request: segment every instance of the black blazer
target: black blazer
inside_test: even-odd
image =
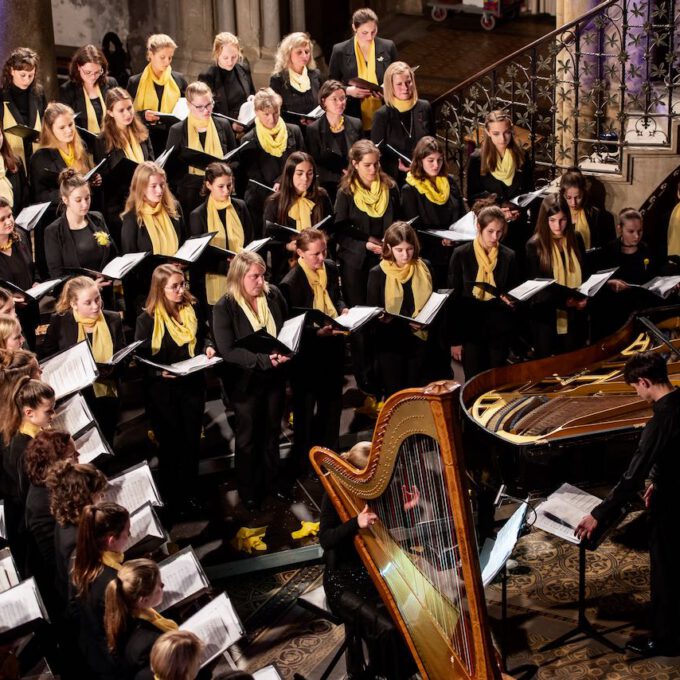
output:
[[[40,148],[33,153],[30,160],[30,178],[32,203],[38,203],[50,201],[56,203],[60,201],[58,176],[67,166],[57,149],[49,148]]]
[[[399,157],[386,147],[387,143],[411,159],[416,143],[425,135],[435,136],[435,130],[433,112],[429,102],[423,99],[418,99],[415,105],[409,112],[402,114],[394,107],[384,105],[374,113],[371,131],[371,140],[376,144],[382,141],[381,150],[381,164],[384,170],[393,177],[397,178]],[[407,119],[406,128],[402,123],[403,119]],[[411,135],[407,134],[410,129]]]
[[[37,94],[34,88],[31,88],[28,96],[28,120],[24,119],[12,96],[12,87],[0,90],[0,123],[3,129],[7,126],[4,121],[5,109],[4,104],[7,103],[10,112],[17,123],[33,128],[35,124],[38,113],[42,120],[44,111],[46,107],[46,99],[43,93]],[[24,141],[24,149],[26,164],[28,165],[32,150],[32,142]]]
[[[499,201],[508,201],[516,196],[533,190],[533,166],[527,154],[524,163],[521,168],[516,168],[512,183],[508,186],[493,176],[490,172],[483,176],[481,174],[481,154],[478,149],[470,157],[467,172],[467,193],[468,203],[471,207],[476,199],[492,193],[497,195]]]
[[[430,229],[446,229],[464,214],[464,206],[462,196],[454,178],[450,174],[448,177],[450,189],[449,198],[444,204],[438,205],[429,200],[426,195],[420,193],[415,187],[405,183],[401,190],[401,215],[404,220],[409,220],[415,217],[420,218],[414,222],[414,226],[417,230]]]
[[[13,206],[12,208],[14,216],[17,216],[28,203],[29,195],[29,189],[26,171],[21,159],[18,159],[18,166],[16,172],[10,172],[6,167],[6,177],[10,183],[13,193]]]
[[[138,74],[132,75],[128,80],[126,89],[131,96],[131,97],[134,102],[138,89],[142,74],[141,72]],[[173,70],[171,72],[171,76],[177,85],[180,91],[182,97],[184,97],[188,84],[184,76],[180,73]],[[142,114],[142,120],[144,120],[143,112],[137,112]]]
[[[54,530],[54,550],[56,566],[55,571],[55,585],[57,590],[65,601],[69,598],[74,589],[70,577],[70,573],[72,557],[76,547],[78,526],[72,524],[68,524],[64,526],[55,523]]]
[[[213,329],[217,350],[225,361],[223,373],[225,389],[237,395],[246,394],[252,381],[260,379],[263,373],[274,369],[267,354],[255,353],[243,348],[234,347],[236,341],[253,333],[252,327],[246,316],[234,299],[224,295],[213,307]],[[270,284],[267,300],[278,334],[287,316],[287,306],[283,296],[277,287]],[[285,380],[285,372],[280,371],[281,379]]]
[[[302,268],[298,264],[288,272],[280,284],[280,289],[290,309],[297,308],[313,308],[314,293]],[[339,315],[347,306],[343,299],[340,285],[339,268],[332,260],[326,259],[325,264],[327,279],[327,290],[330,298]]]
[[[54,572],[56,565],[55,545],[54,540],[55,520],[50,511],[50,493],[46,487],[29,484],[25,507],[25,520],[27,529],[32,535],[34,544],[45,569]]]
[[[48,328],[41,349],[41,355],[46,357],[51,356],[62,350],[70,348],[77,343],[78,333],[78,326],[72,313],[68,312],[63,314],[57,313],[52,314]],[[120,313],[104,310],[103,314],[112,338],[114,353],[125,346],[125,341]]]
[[[468,341],[478,342],[490,337],[508,333],[512,326],[512,311],[507,305],[497,298],[485,301],[480,300],[473,295],[473,283],[477,280],[478,266],[472,241],[459,246],[455,249],[451,258],[448,277],[448,287],[453,289],[451,323],[451,344],[458,345]],[[497,262],[494,272],[494,279],[497,287],[502,294],[519,284],[515,252],[500,243]]]
[[[91,263],[86,264],[80,262],[73,237],[66,216],[62,216],[48,226],[45,232],[45,249],[49,277],[56,278],[63,276],[68,268],[87,267],[99,272],[117,255],[117,249],[110,235],[103,217],[99,212],[90,212],[87,216],[87,224],[85,228],[91,232],[92,238],[96,242],[94,232],[103,232],[109,235],[109,243],[104,246],[97,246],[100,253],[100,259],[93,267]]]
[[[122,219],[121,242],[121,250],[122,254],[137,252],[153,252],[152,242],[143,223],[140,226],[136,214],[132,211],[124,214]],[[185,230],[183,218],[179,205],[177,205],[178,215],[170,218],[177,235],[179,246],[183,243],[185,236]],[[159,263],[154,261],[152,269]],[[144,268],[143,262],[137,269]],[[149,258],[154,260],[157,258]]]
[[[366,242],[370,236],[381,239],[389,226],[400,217],[400,203],[398,187],[394,186],[390,190],[389,204],[382,218],[372,218],[357,208],[352,195],[339,190],[336,197],[335,208],[335,225],[337,241],[339,246],[338,253],[339,259],[355,268],[361,268],[366,260],[368,253],[366,249]]]
[[[311,86],[309,90],[303,93],[292,87],[290,83],[287,71],[270,75],[269,87],[281,96],[283,101],[281,111],[284,121],[296,124],[300,124],[300,120],[298,116],[291,115],[287,112],[301,113],[305,114],[310,112],[319,104],[318,97],[319,89],[323,81],[318,69],[308,69],[308,74]]]
[[[387,276],[380,266],[376,264],[369,272],[367,301],[366,304],[372,306],[385,307],[385,292]],[[407,303],[407,296],[405,293],[402,305],[402,309],[401,313],[405,315],[411,315],[413,310],[404,309],[404,303]],[[432,276],[432,270],[429,262],[422,260],[426,265]],[[413,301],[412,293],[411,300]]]
[[[5,481],[6,479],[7,487],[11,492],[10,497],[21,502],[23,508],[28,490],[29,482],[24,467],[25,450],[32,439],[29,435],[17,431],[10,440],[10,446],[3,452],[2,459]]]
[[[343,132],[346,149],[342,149],[340,145],[331,131],[325,114],[307,127],[305,139],[308,153],[313,157],[316,163],[320,182],[337,184],[341,179],[343,171],[348,166],[347,154],[354,143],[362,138],[362,120],[348,116],[344,116],[344,128]]]
[[[358,76],[358,72],[354,46],[354,37],[335,45],[334,44],[329,64],[329,78],[339,80],[347,85],[349,80]],[[397,50],[393,41],[378,37],[374,38],[375,45],[376,73],[378,84],[382,84],[385,71],[390,64],[398,60]],[[347,109],[347,114],[357,118],[361,119],[361,112],[360,101],[348,96]]]
[[[202,271],[219,274],[226,275],[229,268],[229,261],[219,253],[208,248],[200,259],[199,264]],[[189,220],[189,236],[197,236],[208,233],[207,200],[191,212]],[[250,214],[244,201],[232,196],[231,201],[239,217],[244,233],[244,246],[253,241],[253,228]]]
[[[85,97],[83,86],[71,80],[60,85],[59,91],[58,100],[71,107],[75,112],[80,114],[77,120],[80,127],[87,128],[87,115]],[[104,85],[99,87],[104,100],[109,89],[119,86],[114,77],[106,76]],[[106,113],[103,110],[102,116]],[[101,126],[103,121],[99,121]]]
[[[12,283],[25,291],[32,286],[36,279],[35,266],[32,257],[30,243],[30,237],[22,228],[16,228],[16,232],[19,236],[19,241],[15,241],[12,247],[12,256],[0,254],[0,280]]]
[[[265,203],[263,216],[265,221],[269,221],[293,228],[296,228],[295,220],[287,215],[284,219],[280,221],[278,213],[281,194],[278,192],[269,196]],[[326,191],[320,187],[319,189],[320,199],[316,205],[321,205],[321,216],[319,221],[325,218],[333,213],[333,207]],[[320,228],[324,231],[329,232],[332,226],[331,219]]]
[[[150,652],[156,640],[162,635],[162,631],[148,621],[136,618],[128,619],[126,634],[119,644],[119,651],[124,667],[124,677],[136,680],[144,676],[144,671],[150,667]]]
[[[238,80],[245,95],[239,105],[230,109],[228,105],[228,97],[225,89],[225,85],[220,73],[221,69],[215,64],[210,66],[207,70],[199,74],[198,80],[204,82],[209,85],[212,91],[215,103],[214,111],[237,119],[240,106],[244,103],[248,96],[255,94],[255,89],[249,67],[247,63],[237,63],[234,67],[235,76]]]
[[[300,129],[297,125],[286,123],[288,133],[287,146],[281,157],[276,157],[264,151],[259,143],[255,128],[243,136],[241,143],[250,142],[240,153],[241,157],[241,167],[242,175],[248,179],[253,179],[268,186],[273,186],[279,179],[288,156],[295,151],[305,151],[305,146]],[[255,185],[247,183],[246,195],[256,189],[265,192]]]

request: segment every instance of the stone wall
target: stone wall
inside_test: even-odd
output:
[[[56,45],[76,47],[91,43],[97,45],[101,45],[103,36],[110,31],[115,31],[124,42],[129,32],[130,15],[128,8],[128,0],[51,0],[55,41]]]

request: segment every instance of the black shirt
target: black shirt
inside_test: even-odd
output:
[[[238,77],[237,79],[235,69],[229,70],[218,67],[217,70],[219,80],[226,95],[226,107],[229,112],[237,112],[241,105],[247,98],[248,93],[245,92]]]
[[[72,229],[71,234],[74,241],[77,255],[82,267],[97,271],[101,263],[101,251],[99,246],[90,229],[83,228],[81,229]]]
[[[9,97],[19,111],[23,120],[16,122],[27,124],[30,119],[29,104],[29,98],[30,88],[24,89],[19,88],[12,84],[8,88]]]

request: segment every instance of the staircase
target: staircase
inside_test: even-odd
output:
[[[487,112],[499,108],[509,110],[536,168],[538,182],[549,181],[574,164],[586,173],[597,177],[607,188],[607,209],[614,212],[625,206],[639,207],[680,163],[680,49],[680,4],[672,0],[605,0],[596,8],[503,59],[446,92],[434,102],[438,131],[460,182],[464,183],[467,158],[478,144]]]

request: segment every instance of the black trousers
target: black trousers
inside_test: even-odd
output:
[[[272,369],[269,374],[256,375],[250,382],[248,390],[243,392],[230,390],[230,384],[223,385],[236,414],[235,443],[235,462],[238,491],[242,501],[251,500],[260,500],[270,491],[285,491],[289,489],[291,481],[284,472],[280,462],[279,443],[285,396],[285,373],[279,369]]]
[[[486,342],[480,341],[463,343],[463,354],[462,361],[466,380],[488,369],[503,366],[508,358],[510,338],[489,338]]]
[[[417,387],[427,384],[430,378],[426,370],[427,361],[428,343],[411,333],[410,327],[403,325],[400,320],[379,326],[375,335],[375,351],[377,371],[377,379],[382,395],[387,398],[399,390],[411,387]]]

